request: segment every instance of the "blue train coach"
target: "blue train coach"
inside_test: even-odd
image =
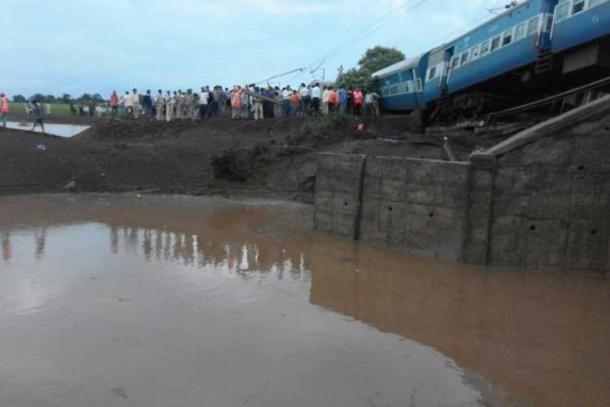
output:
[[[485,92],[522,94],[526,84],[539,82],[548,88],[549,84],[561,82],[550,80],[548,75],[564,75],[593,66],[599,70],[593,72],[601,74],[600,68],[610,68],[610,0],[529,0],[513,6],[507,11],[454,40],[410,61],[404,61],[389,67],[374,74],[382,95],[385,109],[392,111],[408,111],[424,107],[433,107],[445,95],[455,95],[467,92]],[[404,85],[410,81],[415,84],[412,88]]]

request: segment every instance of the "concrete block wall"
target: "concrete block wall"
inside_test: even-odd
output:
[[[319,154],[315,198],[315,225],[318,229],[354,238],[402,248],[419,255],[469,263],[499,265],[538,270],[610,274],[610,97],[527,130],[485,152],[473,154],[470,162],[451,162],[397,157],[330,154]]]
[[[390,246],[408,247],[413,253],[431,257],[462,261],[468,206],[467,180],[469,167],[467,163],[454,163],[439,161],[391,157],[368,157],[364,171],[361,218],[360,223],[362,237],[366,240],[383,243]]]
[[[610,155],[610,117],[603,117],[599,120],[589,121],[570,127],[523,147],[511,151],[498,157],[498,166],[494,174],[493,215],[491,220],[488,263],[515,266],[539,270],[560,271],[590,271],[602,273],[610,273]]]

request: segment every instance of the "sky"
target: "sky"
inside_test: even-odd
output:
[[[79,96],[84,93],[99,93],[106,98],[113,89],[122,92],[135,87],[142,90],[199,88],[203,85],[231,85],[265,81],[269,77],[303,67],[308,69],[273,80],[272,84],[295,85],[317,79],[334,79],[341,64],[347,69],[355,66],[366,49],[378,45],[397,48],[411,57],[451,39],[492,17],[489,10],[504,6],[509,0],[151,0],[0,0],[3,39],[0,43],[0,90],[10,95],[21,94],[27,97],[35,93]],[[362,36],[375,23],[385,25],[367,36]],[[330,52],[345,43],[351,44],[337,52]]]

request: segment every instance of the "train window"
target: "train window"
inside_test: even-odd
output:
[[[511,28],[510,30],[505,31],[503,35],[502,46],[506,46],[510,44],[512,41],[513,36],[513,32]]]
[[[574,3],[572,10],[572,13],[573,15],[578,13],[584,10],[585,6],[585,0],[575,0]]]
[[[469,53],[468,51],[461,54],[460,61],[460,65],[462,65],[462,66],[469,62]]]
[[[517,26],[515,30],[515,36],[514,40],[517,41],[521,40],[521,39],[525,38],[527,29],[527,23],[522,23],[518,25]]]
[[[500,36],[493,38],[491,41],[491,45],[490,52],[493,52],[499,48],[501,43],[501,37]]]
[[[480,54],[480,45],[476,45],[478,46],[473,47],[471,51],[471,58],[473,61],[479,58]]]
[[[429,74],[429,78],[427,79],[431,80],[435,78],[436,77],[437,67],[432,67],[430,70]]]
[[[527,35],[529,36],[534,34],[538,32],[539,28],[539,17],[537,16],[535,17],[534,17],[528,21],[528,30]]]
[[[567,1],[557,6],[555,10],[555,24],[556,24],[568,18],[569,14],[569,9],[570,5],[569,1]]]
[[[450,63],[450,69],[454,69],[458,67],[459,65],[459,57],[457,56],[453,56]]]
[[[482,57],[488,54],[489,52],[490,46],[490,42],[488,41],[486,41],[481,44],[481,48],[480,55]]]

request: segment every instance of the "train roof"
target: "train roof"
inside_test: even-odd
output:
[[[413,58],[408,58],[404,60],[394,64],[375,72],[370,76],[373,78],[379,78],[386,77],[398,72],[417,66],[424,54],[421,54]]]
[[[479,25],[449,42],[447,44],[451,44],[456,42],[463,38],[468,36],[484,27],[501,19],[512,13],[516,10],[526,6],[533,2],[535,0],[526,0],[519,4],[506,10],[506,11]]]

